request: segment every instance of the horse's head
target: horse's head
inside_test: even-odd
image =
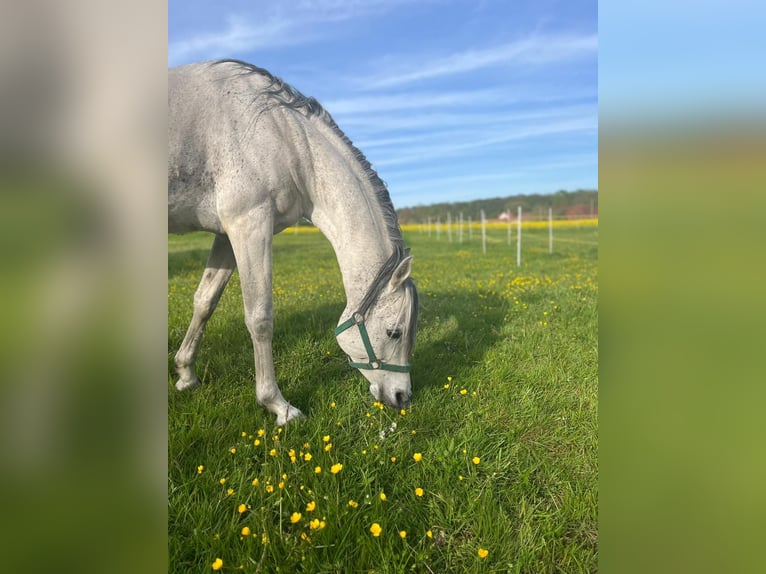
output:
[[[349,318],[339,324],[335,331],[339,345],[349,357],[351,366],[357,368],[370,383],[370,391],[375,398],[393,408],[401,409],[409,404],[411,397],[411,383],[408,357],[415,343],[418,306],[418,297],[414,283],[409,279],[412,257],[407,256],[402,259],[389,260],[373,283],[358,309],[350,314]],[[344,317],[350,313],[348,308]]]

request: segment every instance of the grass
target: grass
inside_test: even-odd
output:
[[[286,232],[275,238],[274,289],[275,311],[274,354],[278,379],[285,397],[309,416],[306,420],[280,429],[254,399],[252,346],[243,322],[238,279],[236,273],[207,329],[197,365],[204,386],[188,393],[176,393],[169,374],[169,572],[210,571],[216,558],[222,560],[221,572],[591,572],[597,565],[597,226],[557,229],[555,254],[548,254],[547,229],[524,230],[524,263],[517,269],[515,247],[509,247],[502,229],[490,233],[486,255],[481,254],[480,237],[461,244],[406,230],[405,238],[415,257],[413,275],[421,295],[418,343],[411,358],[414,396],[412,407],[401,413],[374,404],[361,375],[349,368],[331,333],[345,304],[337,263],[329,245],[319,234]],[[190,318],[192,298],[212,237],[195,234],[169,238],[169,370]],[[376,538],[369,529],[375,522],[382,530]]]

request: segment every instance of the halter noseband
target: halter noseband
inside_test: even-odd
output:
[[[360,335],[368,356],[369,362],[365,363],[352,362],[349,356],[349,365],[357,369],[374,370],[383,370],[397,372],[410,372],[410,365],[396,365],[385,363],[378,359],[375,354],[370,341],[364,322],[364,316],[357,311],[352,314],[351,318],[336,327],[335,332],[336,337],[341,333],[354,326],[358,326]]]

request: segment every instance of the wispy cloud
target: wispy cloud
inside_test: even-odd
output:
[[[251,7],[252,12],[242,12],[226,15],[224,26],[219,30],[194,34],[184,38],[172,39],[168,45],[169,64],[174,65],[200,57],[207,59],[225,56],[229,57],[260,49],[275,48],[314,42],[338,30],[330,24],[372,17],[393,9],[400,5],[415,0],[302,0],[297,2],[257,3]]]
[[[598,39],[596,34],[582,35],[535,35],[489,48],[457,52],[447,56],[429,61],[412,63],[406,68],[398,68],[367,78],[359,85],[360,89],[376,89],[400,86],[428,79],[469,72],[495,66],[513,65],[527,65],[538,66],[567,61],[583,57],[595,57],[598,47]]]

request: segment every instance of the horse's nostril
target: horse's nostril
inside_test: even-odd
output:
[[[409,404],[410,400],[410,394],[402,391],[396,391],[395,396],[396,402],[399,408],[405,407]]]

